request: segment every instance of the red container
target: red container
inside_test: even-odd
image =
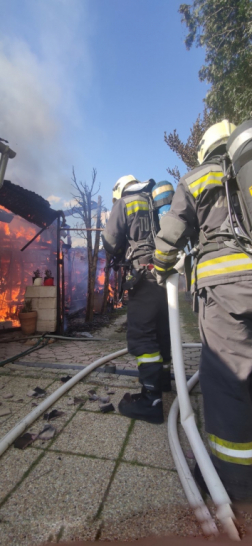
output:
[[[50,278],[46,277],[44,279],[44,286],[54,286],[54,278]]]

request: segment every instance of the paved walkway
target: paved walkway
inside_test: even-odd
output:
[[[128,419],[118,414],[118,403],[126,391],[137,392],[139,388],[137,377],[126,375],[102,373],[94,371],[59,399],[46,413],[56,410],[63,413],[50,423],[41,416],[27,431],[37,436],[49,423],[57,430],[51,439],[37,439],[23,451],[12,446],[0,458],[1,483],[0,488],[0,542],[2,546],[34,546],[46,541],[57,543],[73,539],[98,540],[126,540],[155,535],[201,536],[201,530],[189,508],[180,483],[171,454],[167,437],[167,418],[170,407],[176,395],[174,382],[172,392],[163,395],[165,424],[157,426]],[[126,347],[125,316],[119,315],[115,322],[95,334],[94,338],[103,341],[57,341],[0,368],[0,436],[2,437],[21,419],[43,400],[31,398],[31,391],[37,387],[46,390],[46,397],[62,385],[61,376],[74,375],[81,368],[101,357]],[[0,338],[0,361],[4,360],[30,348],[34,340],[25,340],[19,333]],[[199,341],[195,318],[186,302],[190,320],[183,311],[182,337],[184,342]],[[201,394],[197,386],[191,396],[198,424],[202,430],[203,419]],[[187,373],[192,374],[198,367],[199,353],[198,349],[192,351],[184,350]],[[101,399],[108,397],[116,410],[110,413],[102,413],[100,409],[101,401],[90,401],[88,393],[92,388]],[[135,359],[128,354],[114,361],[118,370],[136,370]],[[181,440],[189,465],[194,466],[193,456],[183,432],[179,426]],[[7,342],[10,338],[21,338],[17,341]]]

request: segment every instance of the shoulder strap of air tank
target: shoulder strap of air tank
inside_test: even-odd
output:
[[[157,217],[155,204],[151,192],[147,192],[149,193],[144,193],[145,197],[148,199],[149,207],[149,214],[151,226],[151,232],[153,239],[153,245],[156,236],[160,228],[159,226]]]

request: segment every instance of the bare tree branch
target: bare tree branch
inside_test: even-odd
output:
[[[74,189],[72,196],[77,204],[78,210],[74,210],[73,217],[81,220],[81,224],[88,228],[85,234],[81,231],[81,225],[77,223],[76,227],[80,229],[80,231],[76,233],[86,241],[88,261],[88,292],[85,322],[91,321],[93,317],[94,303],[94,295],[96,275],[98,256],[100,241],[100,231],[96,231],[94,237],[92,233],[92,227],[96,226],[100,228],[101,222],[101,197],[98,196],[98,202],[96,212],[93,212],[92,205],[93,197],[99,192],[100,186],[95,192],[95,187],[97,175],[96,169],[92,169],[92,178],[90,188],[86,182],[78,182],[76,176],[75,171],[73,166],[72,173],[72,186]]]

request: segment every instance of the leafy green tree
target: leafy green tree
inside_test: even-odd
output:
[[[202,117],[199,114],[193,126],[190,130],[190,135],[185,143],[182,142],[176,130],[167,135],[165,131],[164,135],[164,139],[167,144],[172,151],[176,153],[179,158],[184,162],[188,169],[192,169],[198,165],[197,154],[197,149],[202,136],[207,129],[211,124],[211,116],[205,107]],[[176,183],[180,180],[180,171],[176,165],[173,169],[167,168],[167,172],[171,175]]]
[[[204,132],[214,123],[226,118],[237,124],[252,116],[252,0],[194,0],[189,4],[181,4],[179,10],[182,16],[182,22],[186,24],[188,31],[185,41],[186,47],[189,51],[194,44],[198,47],[204,47],[206,52],[205,63],[199,71],[199,77],[201,81],[206,81],[209,85],[209,90],[205,99],[205,108],[201,118],[200,114],[190,130],[190,134],[186,142],[182,142],[176,130],[168,134],[164,133],[164,139],[168,146],[184,162],[188,169],[194,168],[197,164],[197,147]],[[179,169],[176,165],[173,169],[167,168],[168,172],[177,183],[180,177]]]
[[[204,47],[206,52],[205,61],[199,72],[200,81],[205,81],[210,84],[210,88],[205,99],[205,103],[211,112],[213,122],[226,118],[237,124],[241,123],[244,119],[251,117],[252,104],[252,0],[194,0],[189,4],[181,4],[179,10],[182,16],[182,22],[186,24],[188,31],[185,41],[186,48],[190,50],[194,43],[197,47]]]

